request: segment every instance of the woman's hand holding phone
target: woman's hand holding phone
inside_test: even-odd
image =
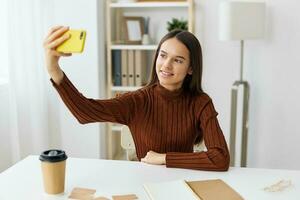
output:
[[[47,70],[49,74],[55,83],[59,85],[59,84],[63,78],[63,73],[59,66],[58,62],[61,56],[70,56],[73,54],[69,53],[64,53],[56,51],[56,48],[60,45],[70,37],[71,36],[67,34],[63,34],[68,31],[70,27],[61,26],[57,26],[52,28],[51,28],[45,39],[43,44],[45,52],[45,60],[46,62]]]

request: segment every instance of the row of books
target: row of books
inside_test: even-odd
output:
[[[147,55],[145,51],[139,50],[113,50],[112,53],[112,64],[113,82],[114,86],[141,86],[146,84],[147,82]]]

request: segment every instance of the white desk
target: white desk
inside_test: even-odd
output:
[[[149,199],[142,186],[143,183],[148,182],[169,181],[179,179],[192,180],[213,179],[220,178],[230,185],[246,199],[253,200],[300,200],[300,171],[278,170],[243,168],[232,168],[227,172],[212,172],[191,170],[168,168],[164,166],[149,165],[144,163],[137,162],[88,159],[68,158],[67,162],[66,177],[65,194],[58,196],[50,196],[44,194],[43,189],[42,176],[38,156],[29,156],[7,170],[0,174],[0,200],[42,200],[46,199],[57,200],[66,199],[74,187],[84,187],[98,190],[96,195],[102,195],[109,198],[113,195],[134,193],[141,199]],[[262,190],[262,188],[275,183],[282,179],[287,179],[292,181],[293,186],[281,192],[270,193]]]

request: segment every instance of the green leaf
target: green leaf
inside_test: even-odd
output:
[[[188,29],[188,21],[183,19],[172,18],[172,20],[167,22],[167,29],[169,32],[175,29],[189,30]]]

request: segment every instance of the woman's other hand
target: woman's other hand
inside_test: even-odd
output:
[[[163,154],[157,153],[153,151],[149,151],[145,157],[141,159],[141,161],[149,164],[162,165],[166,164],[166,154]]]
[[[63,78],[63,73],[59,66],[58,62],[60,57],[63,56],[70,56],[73,54],[69,53],[65,53],[57,52],[56,49],[57,47],[70,37],[70,35],[63,35],[65,32],[69,30],[69,27],[61,26],[55,26],[57,27],[52,27],[44,40],[43,46],[45,51],[45,58],[47,69],[48,72],[50,76],[56,84],[59,84]]]

